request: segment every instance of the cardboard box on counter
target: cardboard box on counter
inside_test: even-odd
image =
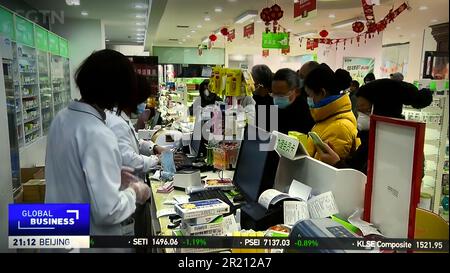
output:
[[[27,183],[23,184],[23,202],[26,203],[43,203],[45,200],[45,180],[43,179],[32,179],[27,182]]]
[[[39,167],[27,168],[21,168],[21,183],[23,184],[27,182],[32,179],[45,179],[45,167],[43,166]]]

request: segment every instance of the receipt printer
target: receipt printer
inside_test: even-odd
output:
[[[278,224],[283,223],[283,206],[273,206],[268,210],[257,202],[251,202],[253,203],[248,203],[241,208],[241,225],[242,229],[251,230],[249,229],[258,230],[265,230],[273,226]]]
[[[189,187],[196,186],[200,186],[202,185],[200,171],[198,170],[183,170],[176,172],[174,175],[173,182],[173,186],[176,188],[185,189]]]

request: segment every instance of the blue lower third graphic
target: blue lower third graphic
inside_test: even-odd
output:
[[[9,236],[43,236],[48,235],[53,236],[57,235],[68,236],[74,236],[89,235],[89,204],[9,204]]]

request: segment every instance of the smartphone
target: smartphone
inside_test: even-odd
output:
[[[326,152],[325,144],[318,135],[317,133],[313,132],[309,132],[308,134],[311,138],[315,146],[321,150],[321,151]]]

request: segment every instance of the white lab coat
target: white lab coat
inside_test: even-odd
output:
[[[122,111],[120,117],[114,112],[110,111],[106,111],[106,124],[113,132],[117,138],[120,152],[122,157],[122,165],[125,166],[130,167],[140,172],[145,173],[149,172],[153,167],[157,165],[159,161],[158,157],[150,154],[153,149],[154,144],[151,142],[139,142],[132,123],[129,117]]]
[[[90,235],[123,235],[121,223],[132,215],[136,208],[136,196],[134,191],[129,188],[120,192],[121,180],[121,170],[122,162],[117,139],[111,130],[105,125],[103,117],[98,110],[87,104],[80,102],[74,101],[56,115],[49,130],[46,157],[46,169],[45,173],[46,183],[45,203],[90,203]]]

